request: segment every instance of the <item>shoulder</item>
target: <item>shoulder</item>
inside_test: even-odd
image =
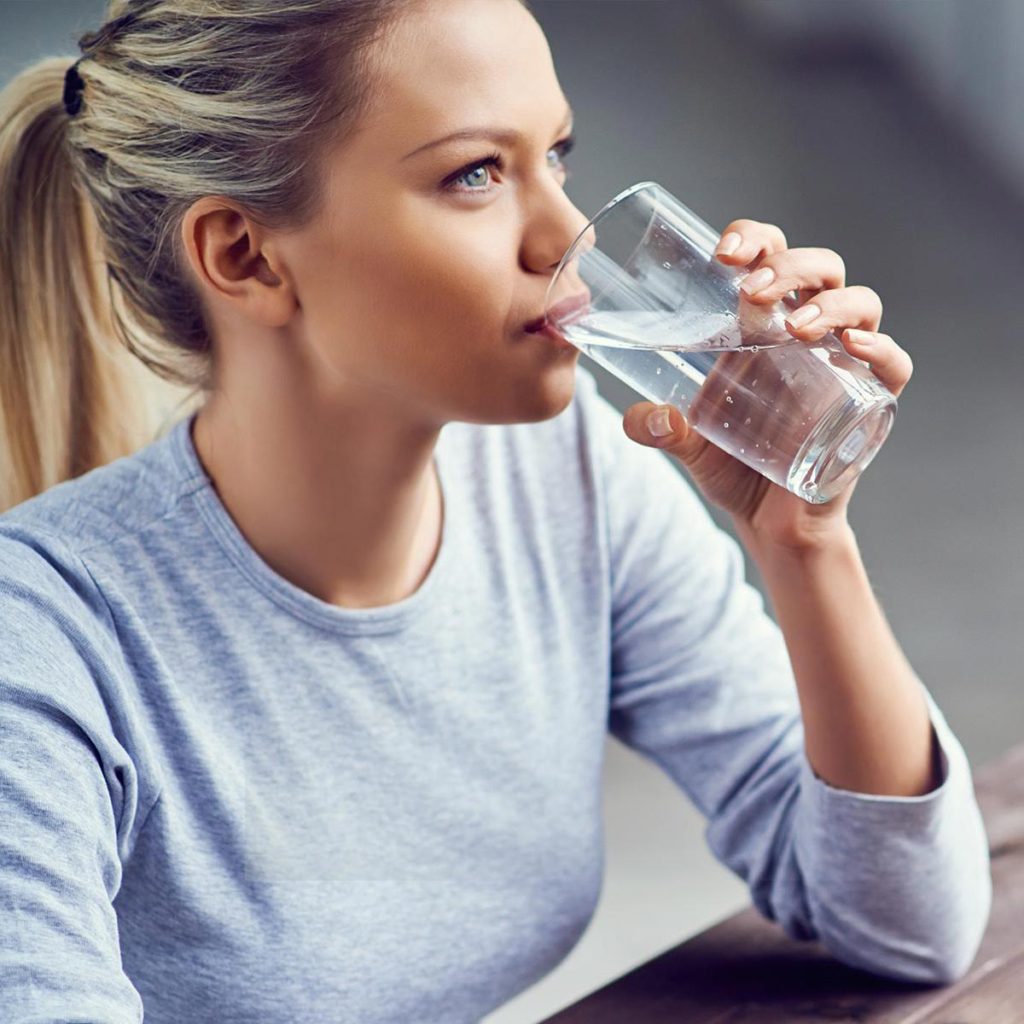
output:
[[[110,709],[121,704],[126,676],[124,660],[108,605],[82,561],[57,537],[8,523],[0,526],[0,619],[4,626],[0,644],[0,722],[10,723],[11,716],[26,715],[43,723],[76,722],[98,743],[108,734]]]
[[[58,647],[66,645],[79,650],[88,645],[87,636],[112,636],[109,609],[84,563],[62,539],[43,530],[5,522],[0,516],[0,616],[5,626],[5,640],[17,643],[0,643],[0,669],[14,658],[36,656],[44,646],[52,653]]]
[[[0,621],[4,622],[6,636],[16,638],[17,643],[0,643],[0,671],[31,677],[31,658],[60,659],[53,671],[71,674],[71,663],[93,675],[101,664],[106,675],[120,659],[115,622],[105,596],[90,568],[103,550],[113,559],[120,557],[119,540],[145,532],[151,524],[169,515],[194,483],[175,457],[173,432],[131,454],[47,490],[0,515]]]
[[[189,473],[177,452],[186,423],[182,421],[171,427],[169,432],[135,452],[73,479],[63,482],[0,514],[0,534],[19,538],[38,553],[60,547],[81,555],[95,547],[108,545],[127,535],[144,531],[151,523],[168,515],[186,495],[203,484]]]

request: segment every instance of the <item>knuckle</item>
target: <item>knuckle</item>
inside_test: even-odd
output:
[[[867,299],[873,304],[881,308],[882,304],[879,294],[872,288],[868,286],[856,286],[857,292],[863,297]]]
[[[824,248],[807,249],[809,262],[813,261],[815,268],[826,267],[828,272],[821,275],[824,279],[834,279],[841,287],[846,279],[846,267],[845,262],[840,254],[832,249]]]
[[[742,235],[746,243],[755,243],[762,249],[773,251],[787,248],[786,238],[782,231],[776,225],[749,218],[739,218],[730,222],[723,231],[723,235],[731,231],[737,232]]]
[[[902,364],[908,373],[912,371],[913,365],[913,361],[908,352],[900,347],[889,335],[879,334],[879,338],[892,349],[892,358],[895,363]]]
[[[830,254],[830,258],[833,262],[835,266],[835,275],[841,281],[845,282],[847,271],[845,261],[841,255],[833,250],[825,250]]]
[[[787,249],[788,245],[785,234],[780,227],[772,223],[759,222],[759,226],[762,231],[775,246],[781,249]]]
[[[746,235],[756,230],[758,225],[756,221],[749,219],[740,218],[732,221],[727,225],[723,234],[733,231]]]
[[[849,290],[854,292],[859,305],[862,302],[867,304],[871,308],[873,312],[872,318],[876,324],[880,321],[883,313],[883,305],[880,297],[875,290],[867,286],[856,286]]]

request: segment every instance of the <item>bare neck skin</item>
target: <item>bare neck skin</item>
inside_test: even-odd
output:
[[[220,497],[248,542],[276,573],[322,600],[342,607],[363,608],[392,604],[414,593],[429,573],[439,550],[443,518],[442,495],[432,458],[437,433],[389,422],[388,414],[354,407],[319,406],[298,387],[283,389],[280,378],[267,382],[276,392],[272,401],[257,388],[235,390],[246,397],[243,409],[238,402],[211,401],[196,417],[193,438],[198,454]]]

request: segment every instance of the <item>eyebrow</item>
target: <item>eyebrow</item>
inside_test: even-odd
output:
[[[402,158],[402,162],[422,152],[450,142],[474,139],[485,139],[497,142],[507,146],[513,146],[521,140],[523,134],[513,129],[486,127],[463,129],[424,145],[406,155]],[[572,125],[574,118],[574,112],[571,106],[566,111],[560,130],[564,130]]]

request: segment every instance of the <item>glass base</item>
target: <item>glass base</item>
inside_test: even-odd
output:
[[[895,399],[865,408],[852,401],[841,405],[820,423],[796,455],[787,483],[787,489],[812,504],[824,504],[843,492],[871,462],[886,439],[895,419],[896,403]]]

